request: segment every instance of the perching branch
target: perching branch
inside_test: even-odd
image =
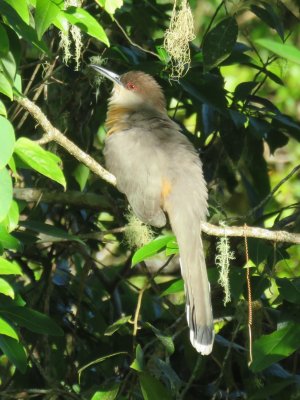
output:
[[[24,98],[17,98],[16,101],[31,114],[34,119],[38,122],[43,129],[45,133],[41,140],[38,143],[43,144],[54,141],[64,148],[67,152],[74,156],[77,160],[81,162],[89,168],[90,170],[103,179],[114,186],[116,185],[116,178],[105,169],[90,156],[82,150],[65,136],[56,128],[53,126],[39,107],[27,98],[23,97]]]
[[[98,176],[115,187],[116,185],[116,178],[99,164],[95,160],[62,134],[58,129],[53,126],[39,107],[26,97],[15,99],[23,108],[27,110],[43,129],[45,133],[39,143],[42,144],[54,141],[64,148],[68,152],[85,165]],[[285,231],[272,231],[272,230],[248,226],[246,230],[247,237],[251,237],[278,242],[283,242],[296,244],[300,244],[300,234],[292,233]],[[245,233],[245,228],[236,226],[226,227],[213,225],[204,221],[201,225],[202,231],[209,235],[221,237],[226,231],[226,236],[231,237],[244,237]],[[84,194],[81,199],[83,205],[93,208],[97,208],[94,202],[89,203],[85,198],[88,194]],[[57,196],[53,201],[64,203],[66,200]],[[15,189],[16,198],[21,198],[21,194],[20,189]],[[36,201],[33,199],[22,198],[26,201]],[[77,198],[76,205],[79,205],[80,201]],[[292,173],[297,172],[293,169]]]
[[[284,242],[289,243],[300,244],[300,234],[296,234],[285,231],[274,231],[267,229],[247,226],[246,232],[246,236],[249,237],[261,239],[278,242]],[[220,227],[206,222],[202,222],[201,227],[202,231],[209,235],[218,236],[224,236],[225,232],[227,237],[244,237],[245,233],[245,227],[232,226]]]

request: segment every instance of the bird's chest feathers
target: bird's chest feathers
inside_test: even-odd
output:
[[[107,114],[106,124],[107,130],[107,135],[109,136],[115,133],[128,129],[128,120],[130,113],[130,109],[124,106],[120,107],[110,107]]]
[[[164,122],[166,122],[161,119],[161,115],[151,109],[145,108],[138,110],[129,107],[123,106],[118,105],[109,107],[106,120],[107,134],[109,136],[116,133],[124,131],[128,131],[132,129],[138,129],[143,135],[150,130],[161,130],[164,126]]]

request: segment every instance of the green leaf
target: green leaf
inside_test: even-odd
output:
[[[277,76],[277,75],[270,71],[266,68],[261,68],[260,70],[269,78],[279,85],[283,86],[285,85],[281,78]]]
[[[269,39],[257,39],[255,42],[259,45],[276,54],[279,56],[288,60],[295,63],[300,64],[300,50],[299,50],[294,46],[286,43],[282,44]]]
[[[21,246],[21,245],[18,239],[17,239],[7,232],[7,231],[6,227],[2,224],[0,226],[0,244],[1,244],[3,248],[11,250],[20,250]],[[1,192],[1,187],[0,190]]]
[[[24,45],[20,39],[20,38],[16,32],[8,26],[6,26],[7,34],[9,38],[10,46],[10,51],[12,54],[17,68],[20,64],[21,58],[24,53],[23,54],[24,49]],[[33,52],[36,52],[35,48]],[[30,45],[31,49],[32,45]]]
[[[272,155],[276,150],[277,149],[283,147],[288,143],[289,139],[289,137],[281,132],[279,129],[272,129],[267,133],[267,137],[266,140],[269,146]]]
[[[139,343],[136,348],[136,357],[132,363],[131,362],[130,368],[131,368],[139,372],[142,372],[144,368],[144,353]]]
[[[115,400],[118,394],[120,386],[121,383],[117,382],[115,383],[113,383],[113,384],[96,391],[92,397],[91,400]]]
[[[111,16],[115,14],[116,9],[121,8],[123,4],[123,0],[96,0],[96,1],[100,6],[104,8],[106,12],[108,12]]]
[[[16,61],[12,52],[10,50],[7,54],[0,59],[0,68],[10,83],[12,85],[13,85],[15,78],[17,68]]]
[[[40,41],[44,33],[53,22],[60,11],[63,8],[64,4],[63,0],[37,0],[36,2],[35,21],[37,34]]]
[[[9,49],[9,40],[5,29],[3,25],[0,22],[0,44],[1,42],[0,51],[0,57],[4,56],[8,53]]]
[[[126,280],[131,283],[130,284],[139,289],[144,289],[146,288],[149,282],[149,278],[147,276],[143,275],[135,275],[130,277]]]
[[[172,397],[168,390],[163,386],[161,382],[146,372],[143,372],[139,374],[139,379],[142,392],[144,400],[170,400],[173,398]]]
[[[300,278],[289,279],[287,278],[277,278],[276,281],[279,288],[279,291],[282,297],[288,301],[295,304],[300,304]]]
[[[282,18],[278,17],[278,16],[274,11],[274,6],[275,5],[271,4],[264,3],[264,8],[255,5],[251,5],[251,11],[256,14],[259,18],[267,24],[267,25],[276,30],[282,40],[284,40],[284,27],[282,22]]]
[[[49,54],[50,53],[47,47],[44,42],[38,39],[36,31],[28,24],[24,22],[15,9],[5,2],[0,0],[0,13],[5,16],[8,23],[15,32],[40,50]],[[16,2],[19,0],[15,0]]]
[[[178,279],[169,286],[161,295],[162,296],[170,295],[171,294],[178,293],[184,291],[184,283],[183,279]]]
[[[167,335],[163,333],[158,329],[152,325],[148,322],[145,325],[151,329],[155,335],[163,345],[166,349],[169,355],[173,354],[175,350],[174,343],[172,337]]]
[[[1,169],[6,166],[10,159],[12,155],[14,149],[15,141],[15,135],[13,127],[9,121],[4,117],[0,115],[0,133],[1,137],[0,144],[0,169]]]
[[[24,137],[20,137],[17,141],[15,145],[15,153],[27,164],[32,168],[38,172],[59,183],[65,188],[66,184],[65,178],[61,169],[58,164],[61,162],[60,158],[50,152],[43,149],[40,145],[33,141]]]
[[[266,138],[268,133],[272,128],[271,124],[268,122],[263,120],[263,119],[252,116],[250,116],[249,119],[249,126],[248,124],[249,129],[252,134],[259,139],[261,138],[264,139]]]
[[[229,109],[228,112],[231,119],[237,129],[240,129],[244,127],[247,121],[247,116],[242,113],[238,111],[231,109]]]
[[[166,236],[159,237],[155,239],[141,248],[136,251],[133,256],[132,261],[132,267],[134,266],[138,263],[158,253],[165,248],[167,244],[175,239],[174,235],[164,235]]]
[[[85,243],[75,235],[70,234],[61,229],[49,224],[45,224],[41,222],[29,220],[28,221],[20,222],[20,225],[25,227],[28,229],[38,233],[41,241],[46,242],[69,241],[75,241],[85,245]]]
[[[7,215],[11,206],[13,198],[13,188],[11,176],[6,168],[2,168],[4,169],[0,169],[0,222],[4,220],[4,219]]]
[[[93,17],[84,9],[71,6],[72,7],[68,7],[66,11],[60,11],[63,15],[68,21],[69,23],[78,27],[83,31],[101,41],[108,46],[110,46],[109,40],[105,32],[102,27],[94,17]]]
[[[252,371],[257,372],[264,370],[272,364],[288,356],[298,349],[300,346],[299,335],[300,337],[300,325],[295,323],[289,323],[287,326],[272,333],[268,335],[263,335],[257,340],[253,343],[253,362],[250,367]]]
[[[5,335],[17,340],[18,342],[19,340],[18,335],[14,328],[6,321],[2,318],[0,316],[0,333],[1,335]]]
[[[18,14],[27,25],[29,25],[29,14],[28,5],[26,0],[5,0],[8,4],[12,6],[12,7]]]
[[[63,33],[66,35],[68,35],[69,29],[69,23],[68,21],[62,13],[61,11],[52,22],[54,26],[58,29]]]
[[[220,128],[220,136],[225,149],[232,160],[236,163],[238,162],[242,154],[242,150],[244,145],[244,134],[238,129],[230,116],[230,118],[223,117],[223,119]]]
[[[55,336],[63,336],[64,332],[51,318],[46,315],[39,312],[26,307],[10,306],[4,307],[0,305],[0,313],[9,319],[13,321],[19,325],[26,328],[31,331],[37,333],[50,335]]]
[[[238,33],[238,26],[234,17],[228,17],[216,25],[213,29],[209,31],[204,40],[203,47],[203,54],[204,68],[205,72],[206,72],[220,64],[223,61],[230,55],[236,42]]]
[[[0,100],[0,115],[2,115],[7,118],[7,113],[6,108],[2,100]]]
[[[10,169],[11,169],[13,173],[17,175],[18,173],[17,174],[17,169],[14,157],[13,155],[9,161],[8,165]]]
[[[11,83],[9,81],[3,73],[3,72],[0,71],[0,92],[7,96],[11,100],[13,100],[13,91]]]
[[[106,328],[104,335],[106,336],[110,336],[114,334],[117,331],[125,324],[131,319],[131,316],[125,316],[119,319],[115,322]]]
[[[250,395],[248,399],[249,400],[263,400],[275,398],[273,396],[281,392],[282,392],[282,397],[284,399],[286,398],[285,393],[281,391],[287,387],[295,383],[294,379],[286,379],[281,382],[274,382],[274,381],[268,384],[263,387],[259,388],[259,390],[256,389],[256,393],[254,395]],[[277,400],[279,397],[276,396]]]
[[[226,98],[225,97],[226,93],[224,89],[224,84],[218,75],[214,74],[204,74],[202,78],[195,80],[191,82],[184,78],[180,82],[180,84],[187,93],[189,97],[191,97],[194,102],[196,107],[200,107],[196,103],[206,103],[209,105],[211,105],[214,110],[219,109],[222,113],[224,109],[228,107]]]
[[[90,170],[84,164],[80,163],[75,169],[73,173],[72,174],[80,187],[80,190],[83,191],[85,187],[90,174]]]
[[[155,372],[156,377],[160,376],[164,378],[163,379],[165,386],[170,387],[171,392],[174,394],[175,393],[179,393],[180,387],[181,389],[183,383],[175,371],[172,367],[172,365],[170,361],[163,361],[162,359],[155,357],[156,358],[153,357]]]
[[[177,242],[174,236],[174,240],[167,243],[166,250],[166,255],[167,257],[174,254],[179,254],[179,247]]]
[[[105,9],[109,14],[114,15],[116,10],[119,8],[121,8],[123,5],[124,0],[106,0],[105,5]]]
[[[13,87],[13,89],[14,95],[21,96],[22,94],[22,78],[20,74],[18,73],[16,73],[14,82]]]
[[[296,123],[292,118],[288,116],[283,114],[278,114],[280,115],[275,115],[273,118],[273,123],[274,125],[274,121],[280,128],[282,128],[292,136],[296,138],[299,142],[300,124]]]
[[[1,278],[0,279],[0,293],[1,293],[14,299],[15,295],[14,290],[12,287],[5,279]]]
[[[102,362],[106,360],[107,359],[117,356],[122,355],[126,355],[129,353],[125,352],[118,352],[116,353],[110,354],[99,358],[89,363],[82,367],[78,370],[79,381],[80,381],[81,375],[84,370],[92,366]]]
[[[18,225],[19,219],[19,209],[18,204],[14,199],[13,201],[10,208],[8,213],[7,216],[3,222],[3,225],[5,225],[8,231],[9,232],[14,231]]]
[[[13,305],[14,306],[18,306],[22,307],[26,306],[26,302],[21,296],[19,293],[15,293],[15,299],[12,300],[12,299],[6,297],[1,299],[2,305],[5,306],[9,306]]]
[[[234,98],[236,101],[241,100],[241,101],[245,101],[247,98],[256,87],[258,86],[259,82],[253,81],[246,81],[248,82],[243,82],[237,85],[234,92]]]
[[[161,62],[165,65],[167,65],[170,59],[170,57],[168,53],[165,49],[164,47],[160,46],[156,46],[156,50]]]
[[[12,363],[23,373],[27,372],[26,371],[27,365],[27,356],[24,347],[14,339],[6,336],[7,335],[0,335],[0,348],[10,361]]]

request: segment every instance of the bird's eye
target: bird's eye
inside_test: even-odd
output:
[[[136,85],[131,82],[129,82],[126,84],[126,88],[129,90],[135,90],[136,89]]]

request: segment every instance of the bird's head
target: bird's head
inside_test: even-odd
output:
[[[91,67],[104,76],[113,81],[114,85],[110,101],[110,105],[123,106],[131,108],[150,107],[162,112],[164,112],[166,108],[166,104],[164,95],[160,86],[152,76],[140,71],[131,71],[121,75],[119,75],[102,67],[92,64]]]

